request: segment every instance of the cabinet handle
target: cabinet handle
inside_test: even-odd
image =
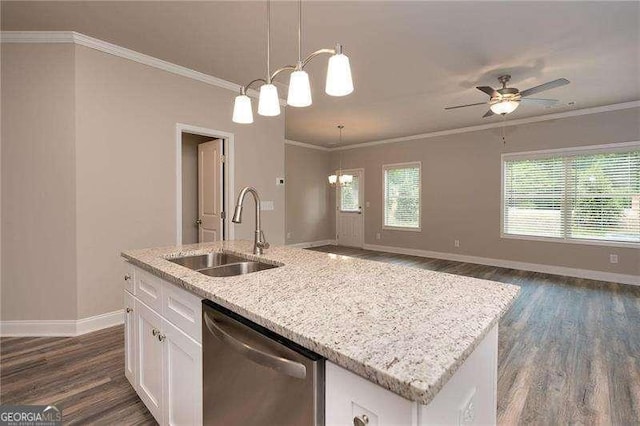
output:
[[[166,339],[166,336],[162,334],[158,334],[158,339],[161,343],[162,342]]]
[[[131,280],[131,275],[129,274],[125,274],[124,276],[124,280],[126,281]]]
[[[152,331],[152,335],[155,337],[159,335],[160,333],[160,331],[154,328]]]
[[[368,416],[364,414],[363,415],[354,417],[353,420],[353,425],[356,426],[366,426],[369,422]]]
[[[133,312],[133,309],[129,307],[126,308],[126,313],[130,313]]]

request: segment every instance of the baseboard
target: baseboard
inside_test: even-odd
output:
[[[56,336],[63,337],[76,336],[84,334],[117,325],[122,324],[124,319],[122,310],[116,311],[77,320],[13,320],[0,322],[0,336],[5,337],[48,336]]]
[[[457,254],[405,248],[370,244],[365,244],[363,248],[369,250],[417,256],[485,265],[557,275],[589,279],[640,286],[640,276],[574,268],[530,263]]]
[[[320,241],[306,242],[291,244],[287,244],[288,247],[302,248],[306,248],[322,246],[327,245],[336,245],[336,240],[318,240]]]

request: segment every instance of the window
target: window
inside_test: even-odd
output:
[[[597,148],[523,154],[503,154],[503,235],[557,239],[571,242],[640,243],[640,143],[606,146]]]
[[[418,162],[411,163],[387,165],[383,166],[384,180],[384,227],[391,228],[402,228],[416,230],[420,230],[420,216],[421,202],[420,198],[421,188],[421,164]]]
[[[352,174],[353,178],[351,182],[344,185],[340,187],[340,210],[344,212],[360,212],[359,189],[359,176],[356,174]],[[342,171],[346,174],[350,174],[350,173]]]

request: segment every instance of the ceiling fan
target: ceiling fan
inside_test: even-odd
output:
[[[497,78],[502,85],[502,88],[496,90],[488,86],[478,86],[476,88],[490,96],[489,101],[485,102],[449,107],[444,108],[447,110],[488,104],[490,109],[483,115],[483,118],[492,116],[496,114],[505,115],[514,111],[521,103],[548,106],[554,105],[559,100],[551,99],[528,98],[528,96],[558,87],[566,85],[570,83],[568,79],[562,78],[558,79],[521,91],[516,88],[508,88],[507,85],[511,77],[510,75],[503,75]]]

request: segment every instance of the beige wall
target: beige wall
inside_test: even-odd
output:
[[[285,149],[286,193],[286,244],[317,241],[335,238],[333,214],[333,204],[334,191],[328,184],[327,177],[331,170],[330,157],[330,152],[286,144]]]
[[[634,141],[640,140],[640,109],[636,108],[521,125],[506,128],[506,144],[502,143],[499,128],[440,137],[374,146],[342,151],[344,168],[365,168],[365,200],[371,203],[365,212],[365,243],[542,264],[627,274],[640,274],[640,250],[632,248],[620,248],[590,245],[529,241],[500,238],[501,180],[501,153]],[[412,232],[382,229],[382,164],[422,161],[422,232]],[[609,253],[619,254],[619,265],[609,264]],[[332,152],[333,162],[337,164],[339,152]],[[460,240],[460,248],[454,248],[454,239]],[[381,233],[381,239],[377,241],[375,233]]]
[[[188,133],[183,133],[182,140],[182,243],[185,244],[197,243],[199,238],[198,233],[198,226],[194,223],[198,218],[198,144],[212,140],[212,138]]]
[[[124,267],[119,253],[126,249],[176,244],[176,122],[232,133],[235,137],[235,186],[232,197],[245,185],[255,185],[263,199],[274,201],[275,210],[263,212],[263,227],[271,244],[284,243],[284,188],[275,185],[276,177],[284,175],[284,116],[268,119],[257,116],[254,125],[235,125],[230,121],[235,93],[81,46],[52,44],[3,44],[2,123],[11,123],[10,129],[3,126],[2,209],[3,232],[3,319],[72,319],[88,317],[121,309]],[[236,238],[252,238],[253,220],[236,227]],[[42,255],[41,263],[36,265],[32,257]]]
[[[2,202],[2,304],[1,319],[59,320],[76,318],[77,310],[76,261],[76,234],[75,137],[74,62],[75,50],[73,45],[3,45],[2,50]]]

